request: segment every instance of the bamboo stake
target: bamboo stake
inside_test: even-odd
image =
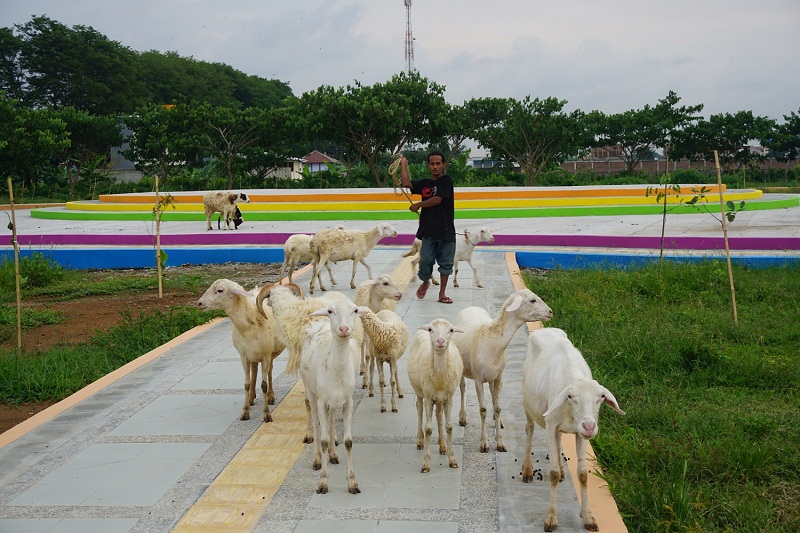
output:
[[[717,182],[719,193],[719,198],[721,213],[721,221],[723,232],[726,254],[729,279],[732,301],[732,308],[734,323],[738,328],[738,316],[735,295],[735,290],[730,251],[727,230],[727,219],[725,213],[725,204],[723,196],[723,192],[721,178],[721,173],[717,149],[714,151],[714,155],[717,174]]]
[[[669,159],[668,148],[665,147],[666,165],[666,171],[664,183],[664,203],[662,213],[662,226],[661,230],[660,253],[659,260],[661,265],[663,261],[665,235],[665,231],[667,211],[667,194],[669,182],[669,164],[668,166]]]
[[[19,248],[17,238],[12,181],[11,177],[7,177],[9,193],[12,230],[12,243],[14,252],[15,272],[16,305],[17,317],[17,351],[22,352],[21,316],[22,312],[21,307],[21,294],[20,279],[19,256]]]
[[[157,173],[154,180],[155,188],[155,223],[156,245],[156,260],[158,283],[158,294],[159,298],[163,298],[162,270],[161,263],[160,227],[160,220],[161,208],[159,194],[159,178]]]

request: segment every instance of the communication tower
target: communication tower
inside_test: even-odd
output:
[[[412,4],[412,0],[403,0],[406,8],[406,27],[405,50],[405,59],[407,72],[409,73],[414,70],[414,41],[411,24],[410,9]]]

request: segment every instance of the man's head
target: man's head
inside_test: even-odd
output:
[[[445,170],[444,155],[441,151],[436,150],[431,152],[428,156],[428,168],[430,172],[433,179],[437,179],[443,175]]]

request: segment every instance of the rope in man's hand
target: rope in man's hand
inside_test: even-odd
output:
[[[413,205],[413,201],[403,188],[398,179],[397,175],[402,157],[403,157],[401,153],[397,153],[392,156],[392,160],[388,168],[388,170],[391,176],[393,181],[394,191],[395,195],[399,196],[401,195],[397,193],[399,188],[402,193],[408,200],[411,206]],[[419,216],[419,212],[415,213]]]

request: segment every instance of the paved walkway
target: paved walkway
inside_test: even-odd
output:
[[[0,437],[0,532],[153,532],[160,531],[361,532],[508,532],[540,530],[549,493],[548,477],[524,485],[520,478],[525,435],[521,396],[521,370],[525,355],[527,332],[522,327],[510,345],[502,401],[507,453],[478,453],[480,419],[473,385],[467,387],[468,426],[454,428],[459,469],[452,469],[435,453],[430,474],[419,473],[423,452],[416,450],[414,394],[408,383],[405,366],[407,355],[401,359],[400,376],[405,395],[397,413],[379,413],[379,399],[358,388],[353,430],[355,468],[362,494],[350,495],[346,489],[343,464],[330,467],[331,490],[326,496],[314,493],[319,473],[311,469],[311,447],[297,443],[306,423],[298,377],[282,374],[286,356],[276,359],[274,423],[262,424],[257,416],[245,422],[238,420],[243,397],[241,365],[230,340],[231,324],[226,319],[195,329]],[[424,301],[415,299],[416,280],[407,286],[398,309],[411,330],[440,316],[454,322],[459,311],[470,304],[486,307],[492,316],[515,289],[513,272],[504,249],[480,247],[474,261],[487,288],[472,289],[472,272],[465,264],[459,273],[461,288],[448,290],[454,305],[437,304],[433,288]],[[498,234],[520,233],[618,235],[659,235],[661,219],[657,216],[633,216],[621,218],[583,217],[548,219],[462,221],[458,229],[488,225]],[[800,208],[740,213],[730,231],[733,235],[800,237]],[[132,223],[94,223],[34,220],[22,213],[16,218],[19,231],[109,233],[131,231]],[[377,247],[369,257],[374,273],[391,273],[402,283],[412,277],[399,248]],[[679,215],[668,218],[667,235],[702,235],[720,231],[709,215]],[[570,478],[559,486],[559,531],[583,531],[578,515],[578,503]],[[624,531],[612,502],[592,495],[592,505],[602,532]],[[320,223],[261,223],[250,231],[293,232],[316,231]],[[534,457],[543,461],[547,448],[539,430],[534,441]],[[166,232],[196,231],[196,223],[165,224]],[[337,265],[339,282],[346,281],[350,263]],[[362,220],[347,225],[364,229],[375,224]],[[356,283],[366,279],[365,269],[359,267]],[[397,231],[408,232],[414,228],[398,223]],[[260,393],[253,412],[260,412]],[[308,272],[298,279],[308,282]]]

